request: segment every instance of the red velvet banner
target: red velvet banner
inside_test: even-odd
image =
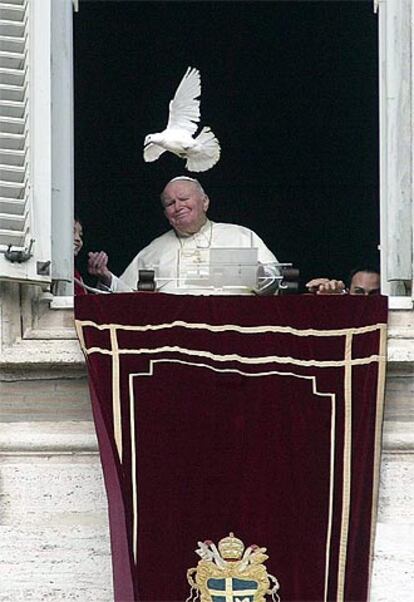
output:
[[[189,595],[186,572],[198,562],[194,550],[199,540],[217,541],[232,531],[246,543],[268,547],[267,570],[279,579],[281,602],[361,601],[367,598],[378,476],[384,380],[387,306],[384,297],[329,296],[261,297],[198,297],[140,293],[76,298],[77,331],[87,359],[92,402],[108,495],[113,559],[115,598],[118,602],[147,601],[184,601]]]

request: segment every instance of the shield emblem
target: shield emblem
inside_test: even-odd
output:
[[[227,577],[225,578],[209,578],[207,581],[207,588],[208,592],[211,597],[212,602],[254,602],[258,589],[258,581],[231,577]]]
[[[280,601],[278,594],[279,584],[276,578],[268,573],[263,561],[269,558],[266,554],[266,549],[253,544],[246,549],[242,540],[234,536],[234,532],[230,532],[229,536],[221,539],[217,548],[212,540],[198,541],[199,548],[195,551],[201,558],[196,567],[187,570],[187,579],[191,589],[186,602],[265,602],[266,595],[271,596],[273,602]]]

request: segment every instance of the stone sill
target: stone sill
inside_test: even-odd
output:
[[[414,424],[410,421],[405,422],[391,421],[386,420],[385,418],[384,425],[382,447],[383,452],[388,453],[414,453]]]
[[[93,421],[69,421],[49,422],[26,422],[0,423],[0,455],[32,455],[41,454],[46,455],[51,454],[98,453],[98,445]]]
[[[21,340],[9,347],[3,347],[0,357],[0,380],[26,380],[36,378],[68,378],[85,374],[85,360],[77,340],[32,340]]]
[[[387,358],[388,364],[401,364],[414,367],[414,338],[397,338],[389,337],[387,345]]]

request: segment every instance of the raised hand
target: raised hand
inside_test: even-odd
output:
[[[346,293],[344,281],[332,279],[324,278],[315,278],[308,282],[306,286],[310,292],[315,293],[320,295],[329,294],[342,294]]]
[[[109,287],[112,281],[112,274],[108,268],[108,256],[103,250],[98,252],[88,252],[88,270],[89,274],[95,276],[105,285]]]

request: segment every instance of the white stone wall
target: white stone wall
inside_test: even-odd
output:
[[[110,602],[113,598],[107,507],[97,443],[91,416],[86,379],[7,382],[0,382],[1,407],[0,412],[0,602],[76,600],[83,602]]]
[[[371,600],[375,602],[411,602],[414,597],[414,484],[413,471],[414,463],[412,454],[400,453],[388,453],[383,456],[380,500],[375,549],[374,572],[372,581]]]
[[[378,515],[373,572],[371,595],[372,602],[411,602],[414,598],[414,376],[410,369],[394,369],[390,367],[387,379],[385,414]]]

